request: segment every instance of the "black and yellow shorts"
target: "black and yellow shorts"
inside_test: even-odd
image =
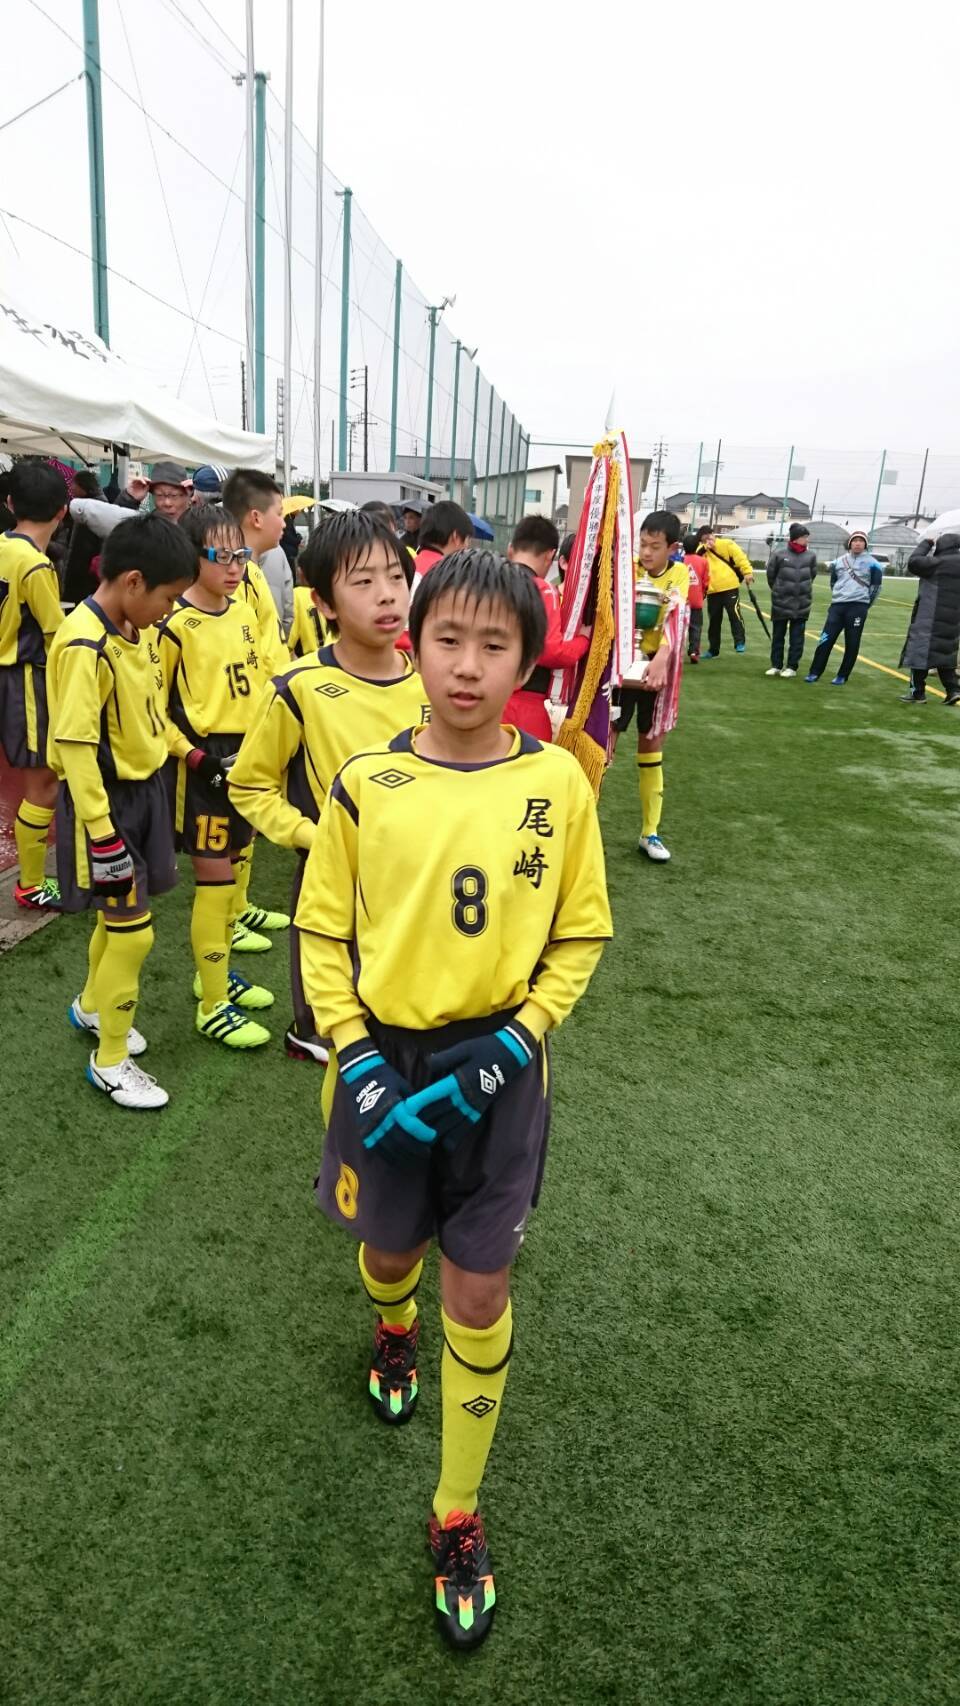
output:
[[[237,851],[248,846],[254,838],[254,828],[232,806],[225,786],[213,787],[183,760],[172,760],[169,766],[173,816],[177,851],[201,858],[221,858],[232,850]],[[242,741],[242,734],[212,735],[203,738],[203,751],[219,758],[237,753]]]
[[[366,1150],[357,1134],[341,1081],[337,1081],[316,1190],[317,1200],[328,1217],[374,1248],[400,1254],[434,1237],[448,1259],[469,1272],[494,1272],[511,1264],[517,1254],[529,1213],[539,1198],[546,1157],[551,1104],[548,1050],[544,1041],[534,1063],[506,1088],[477,1126],[450,1153],[438,1142],[427,1165],[415,1171],[401,1170],[376,1151]],[[416,1091],[429,1083],[428,1057],[459,1042],[500,1028],[513,1012],[422,1031],[385,1026],[370,1018],[367,1029],[385,1057]]]
[[[91,908],[133,916],[148,909],[150,899],[175,887],[178,878],[168,796],[161,771],[144,780],[107,782],[107,793],[112,823],[132,854],[135,870],[135,888],[128,897],[97,896],[90,888],[89,851],[90,840],[76,814],[68,786],[64,783],[59,790],[56,820],[57,870],[64,910],[76,912]]]
[[[8,764],[15,769],[46,767],[47,761],[48,714],[45,668],[28,662],[0,667],[0,742]]]

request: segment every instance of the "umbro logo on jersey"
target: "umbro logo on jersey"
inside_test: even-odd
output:
[[[462,1404],[462,1408],[477,1419],[484,1419],[496,1406],[497,1401],[485,1395],[480,1394],[472,1400]]]
[[[493,1071],[489,1073],[485,1068],[481,1068],[479,1074],[480,1087],[486,1095],[491,1096],[495,1095],[499,1088],[503,1088],[505,1081],[499,1066],[494,1066]]]
[[[386,1090],[386,1086],[373,1084],[366,1092],[358,1102],[358,1110],[361,1115],[366,1115],[374,1109]]]
[[[396,788],[414,780],[412,775],[397,769],[387,769],[373,775],[370,780],[391,789]]]
[[[197,629],[202,625],[200,619],[196,617],[190,617],[185,619],[184,626],[188,629]]]
[[[333,683],[329,683],[324,685],[318,686],[315,690],[317,693],[332,699],[342,696],[348,692],[348,688]]]

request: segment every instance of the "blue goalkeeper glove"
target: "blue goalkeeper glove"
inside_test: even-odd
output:
[[[513,1019],[496,1032],[463,1042],[429,1057],[431,1084],[408,1099],[407,1112],[417,1118],[426,1117],[449,1151],[470,1131],[474,1130],[502,1091],[533,1063],[537,1054],[537,1040],[519,1021]]]
[[[366,1149],[379,1153],[396,1165],[407,1168],[428,1162],[438,1131],[408,1110],[407,1104],[413,1093],[410,1085],[385,1059],[373,1041],[367,1036],[338,1052],[338,1069],[350,1103],[354,1124]]]

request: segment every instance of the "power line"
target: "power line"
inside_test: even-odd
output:
[[[80,72],[43,97],[0,124],[0,132],[8,128],[40,107],[44,105],[77,81],[81,80],[86,73]]]

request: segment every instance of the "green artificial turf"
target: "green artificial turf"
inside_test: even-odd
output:
[[[61,919],[0,961],[4,1102],[0,1187],[0,1698],[14,1706],[388,1706],[405,1701],[481,1706],[931,1706],[958,1698],[958,1217],[956,919],[960,723],[944,706],[902,707],[894,680],[862,667],[845,690],[768,679],[752,615],[749,649],[688,673],[680,726],[667,743],[664,835],[675,860],[659,869],[638,860],[634,756],[625,740],[601,806],[617,934],[585,1000],[556,1041],[556,1115],[545,1192],[516,1267],[516,1352],[484,1498],[501,1599],[488,1647],[462,1661],[437,1645],[423,1532],[438,1461],[436,1267],[423,1286],[422,1406],[414,1425],[394,1435],[376,1424],[363,1395],[370,1317],[357,1286],[354,1247],[312,1208],[309,1185],[319,1146],[318,1073],[271,1052],[237,1060],[193,1036],[186,929],[190,884],[160,905],[140,1017],[172,1105],[156,1117],[114,1111],[83,1084],[84,1046],[64,1021],[82,976],[86,923]],[[261,844],[253,867],[256,899],[282,904],[289,861]],[[278,993],[276,1031],[287,1019],[280,945],[252,966]]]

